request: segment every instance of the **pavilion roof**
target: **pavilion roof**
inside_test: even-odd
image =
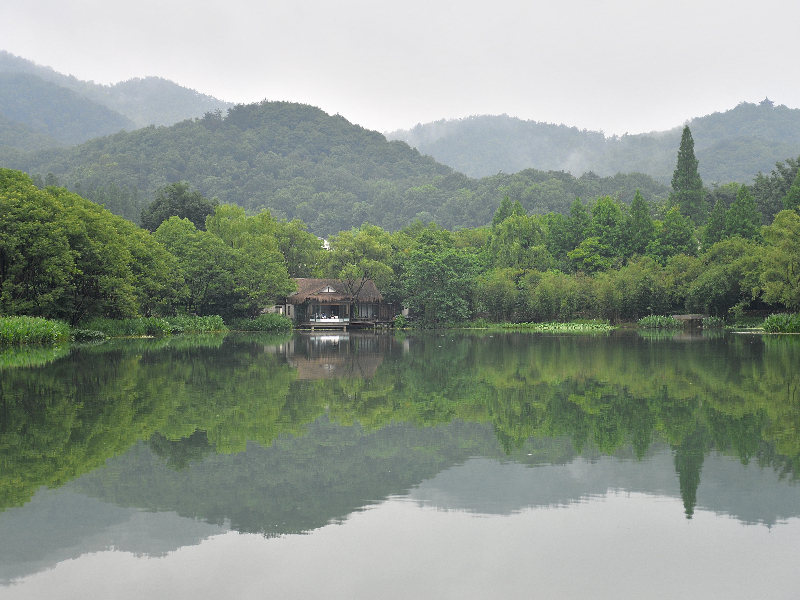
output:
[[[298,291],[287,298],[287,302],[293,304],[301,304],[307,301],[323,302],[339,302],[356,300],[360,302],[382,302],[383,298],[372,280],[367,280],[360,290],[356,298],[348,291],[347,286],[342,280],[334,279],[301,278],[295,279]]]

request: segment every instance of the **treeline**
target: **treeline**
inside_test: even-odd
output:
[[[338,275],[343,278],[355,268],[366,277],[373,278],[389,298],[408,306],[418,321],[432,327],[481,315],[494,321],[565,321],[580,317],[596,317],[613,320],[634,320],[646,315],[679,312],[700,312],[725,317],[752,308],[777,310],[796,309],[800,304],[800,216],[793,210],[782,211],[771,226],[760,227],[750,193],[742,186],[732,207],[725,211],[718,202],[715,218],[721,217],[721,227],[697,226],[676,207],[669,209],[661,219],[652,219],[643,200],[637,196],[631,208],[608,196],[586,206],[576,200],[569,215],[527,215],[519,204],[504,200],[491,227],[450,232],[434,225],[409,227],[392,235],[372,225],[331,237],[331,258],[348,256]]]
[[[152,233],[65,189],[51,186],[40,191],[24,173],[3,169],[0,173],[0,312],[4,316],[25,315],[64,320],[74,326],[86,319],[99,316],[117,318],[184,312],[222,315],[228,318],[252,316],[295,288],[289,274],[304,273],[307,248],[321,252],[319,240],[306,232],[301,223],[278,222],[266,213],[248,218],[238,206],[220,206],[207,222],[209,230],[198,229],[191,221],[174,216]]]
[[[373,279],[387,300],[405,305],[421,325],[435,327],[480,316],[496,321],[566,321],[580,316],[629,321],[650,314],[690,311],[727,317],[747,309],[794,310],[800,305],[800,174],[782,200],[785,207],[769,226],[762,226],[758,207],[750,188],[733,184],[721,190],[733,198],[729,207],[721,191],[711,211],[697,174],[677,177],[669,208],[648,202],[637,192],[630,206],[608,195],[587,204],[575,199],[567,213],[528,214],[521,202],[503,199],[489,226],[453,231],[419,221],[394,233],[370,223],[329,237],[330,251],[298,220],[278,220],[267,211],[250,216],[238,206],[210,201],[183,182],[164,187],[142,216],[152,234],[63,188],[38,189],[24,173],[0,170],[3,235],[0,245],[0,313],[66,319],[73,325],[90,316],[122,317],[173,314],[177,311],[222,315],[227,319],[252,316],[293,290],[292,277],[335,277],[357,286],[365,279]],[[696,169],[696,160],[687,153],[689,167]]]
[[[96,139],[76,147],[18,154],[6,160],[6,164],[44,178],[50,172],[62,185],[83,196],[101,201],[113,212],[134,220],[162,187],[183,180],[208,198],[216,198],[220,203],[241,205],[251,215],[267,209],[278,219],[301,219],[313,233],[326,237],[368,222],[394,232],[416,221],[435,222],[446,229],[471,228],[487,225],[504,197],[519,202],[528,214],[567,213],[576,196],[588,203],[609,195],[629,205],[638,189],[647,202],[665,205],[671,188],[641,173],[621,173],[603,178],[589,172],[577,177],[566,172],[529,169],[513,174],[502,173],[474,180],[441,164],[398,141],[389,142],[380,134],[351,124],[340,116],[329,116],[317,108],[286,102],[264,102],[230,109],[226,115],[216,112],[169,127],[152,127]],[[797,161],[789,161],[769,175],[760,175],[751,189],[764,224],[770,224],[784,197],[777,188],[790,186],[797,171]],[[731,204],[730,189],[723,185],[706,188],[706,197],[720,196]]]

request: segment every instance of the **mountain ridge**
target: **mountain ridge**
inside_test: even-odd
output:
[[[133,122],[135,127],[144,127],[150,125],[170,125],[186,119],[201,116],[206,112],[231,108],[233,103],[221,100],[159,77],[132,78],[118,83],[107,85],[81,80],[72,75],[65,75],[56,71],[51,67],[39,65],[34,62],[0,49],[0,73],[28,73],[72,91],[90,100],[122,114]]]
[[[642,172],[665,184],[670,182],[682,126],[664,131],[622,136],[607,136],[601,132],[501,115],[477,115],[463,119],[441,120],[387,133],[387,139],[399,139],[441,162],[472,177],[483,177],[501,172],[512,173],[528,168],[569,172],[576,176],[589,171],[605,177],[620,172]],[[779,161],[800,155],[800,109],[791,109],[765,99],[759,105],[743,102],[729,110],[691,119],[686,122],[692,130],[701,177],[707,184],[732,182],[748,183],[760,172],[767,172]]]

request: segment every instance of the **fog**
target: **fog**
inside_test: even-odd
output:
[[[795,25],[800,19],[800,3],[790,0],[769,0],[759,3],[675,0],[653,2],[566,0],[560,3],[499,0],[495,3],[414,0],[391,4],[354,0],[305,2],[234,0],[221,4],[204,0],[134,0],[124,3],[97,0],[7,2],[0,28],[0,48],[80,78],[105,84],[154,74],[228,101],[289,100],[313,104],[369,128],[387,132],[445,118],[461,118],[477,114],[502,114],[621,135],[672,128],[693,117],[728,109],[742,101],[757,102],[766,96],[789,107],[800,107],[800,83],[787,60],[794,56]]]

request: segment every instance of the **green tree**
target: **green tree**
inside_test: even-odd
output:
[[[518,293],[517,286],[515,281],[518,271],[511,269],[497,269],[479,276],[477,283],[477,300],[480,310],[489,314],[490,318],[495,322],[508,321],[512,319]]]
[[[601,245],[610,249],[610,255],[614,257],[623,256],[629,244],[630,231],[627,226],[626,210],[619,201],[609,196],[604,196],[596,200],[591,209],[591,221],[589,225],[587,235],[599,239]]]
[[[619,315],[623,318],[636,320],[643,316],[650,314],[665,314],[669,307],[669,296],[664,279],[663,268],[651,258],[646,256],[633,257],[620,271],[609,271],[608,275],[613,276],[613,284],[618,289],[621,296],[619,304]]]
[[[512,203],[508,195],[504,197],[494,215],[491,224],[493,228],[500,224],[506,219],[512,215],[525,215],[526,213],[518,199]]]
[[[783,199],[783,205],[785,210],[800,210],[800,169],[798,172],[788,192]]]
[[[586,278],[571,276],[558,271],[549,271],[544,273],[538,273],[534,272],[527,275],[524,282],[523,293],[527,295],[526,311],[528,319],[535,321],[568,321],[587,305],[586,294],[581,285]]]
[[[707,207],[705,206],[703,185],[698,170],[698,162],[694,154],[694,142],[689,127],[685,126],[682,135],[678,155],[676,168],[674,172],[671,184],[673,192],[670,196],[671,204],[680,208],[681,213],[690,218],[697,226],[705,221],[707,214]]]
[[[607,270],[613,266],[615,253],[613,248],[607,244],[603,244],[599,237],[588,237],[581,242],[578,247],[568,253],[568,257],[574,266],[575,270],[587,273],[594,273]]]
[[[736,199],[727,212],[725,223],[725,235],[728,237],[739,236],[745,239],[751,239],[757,236],[759,232],[761,218],[755,201],[747,186],[741,186],[737,194]]]
[[[276,230],[274,234],[278,247],[284,258],[288,272],[290,277],[305,278],[314,276],[314,271],[323,261],[325,254],[321,240],[307,231],[307,226],[301,221],[297,219],[288,222],[284,221],[276,223]]]
[[[68,292],[75,269],[75,258],[70,246],[65,227],[65,212],[63,206],[50,193],[38,189],[28,177],[20,172],[0,168],[0,313],[7,315],[25,315],[47,317],[58,317],[58,302]]]
[[[726,235],[726,221],[727,211],[723,200],[720,197],[716,202],[703,232],[702,246],[705,251],[715,244],[723,239]]]
[[[392,251],[392,240],[390,235],[379,227],[365,223],[360,229],[340,232],[329,240],[330,250],[326,257],[324,269],[328,277],[342,279],[352,296],[357,296],[367,281],[372,280],[380,291],[392,283],[394,272],[389,264]]]
[[[629,214],[626,222],[628,246],[626,249],[626,256],[643,255],[654,234],[654,224],[647,204],[638,188],[631,204]]]
[[[547,270],[550,266],[552,259],[545,245],[545,237],[539,215],[534,215],[529,217],[519,213],[514,213],[493,228],[489,250],[489,255],[491,262],[495,267],[506,268]]]
[[[198,230],[191,221],[174,216],[162,223],[154,233],[155,239],[164,245],[176,258],[184,284],[180,288],[178,295],[187,312],[195,312],[200,315],[229,313],[231,305],[239,299],[232,295],[235,284],[233,278],[237,253],[219,237],[211,233]]]
[[[141,226],[150,231],[155,231],[162,222],[173,216],[189,219],[198,229],[205,230],[205,222],[208,215],[213,214],[214,210],[218,203],[216,199],[210,201],[197,191],[190,191],[189,183],[180,181],[158,189],[154,201],[143,209],[141,215]]]
[[[694,239],[694,228],[692,222],[689,218],[682,215],[678,207],[672,207],[666,214],[663,222],[656,222],[656,231],[653,239],[647,248],[647,254],[663,266],[670,257],[680,254],[695,255],[697,250],[697,245]]]
[[[768,246],[765,252],[764,267],[761,277],[764,301],[771,303],[780,303],[791,309],[800,309],[800,215],[795,211],[785,210],[778,213],[772,225],[764,228],[764,236]]]
[[[587,232],[591,221],[591,217],[585,206],[581,201],[580,198],[576,198],[572,203],[570,207],[567,223],[567,245],[569,250],[575,249],[587,236]]]
[[[140,313],[145,316],[151,316],[155,314],[171,314],[178,296],[178,292],[183,283],[176,258],[147,231],[126,220],[119,219],[114,221],[118,232],[125,237],[127,247],[131,255],[131,270],[133,277],[134,294]]]
[[[405,303],[413,314],[417,315],[425,326],[434,327],[447,323],[463,321],[471,316],[476,274],[478,269],[474,256],[467,251],[450,248],[443,248],[437,251],[429,250],[414,250],[409,257],[403,282],[405,289]]]
[[[686,306],[689,311],[706,313],[725,318],[736,306],[745,307],[757,296],[760,290],[761,256],[762,249],[750,240],[745,240],[737,235],[719,242],[714,245],[700,257],[703,267],[698,277],[690,284],[686,293]]]
[[[64,189],[51,187],[46,190],[63,205],[66,213],[63,223],[70,248],[75,257],[75,270],[69,290],[58,303],[61,316],[75,326],[85,317],[100,316],[121,318],[137,316],[138,312],[135,289],[135,278],[132,270],[133,258],[126,239],[114,225],[121,219],[103,208]]]

